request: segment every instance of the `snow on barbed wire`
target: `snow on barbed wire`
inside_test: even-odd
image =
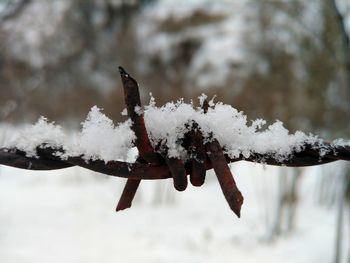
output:
[[[191,124],[195,121],[199,126],[206,141],[214,138],[218,140],[224,151],[230,158],[238,158],[241,154],[245,157],[249,157],[251,153],[268,154],[280,161],[286,159],[291,155],[293,151],[300,151],[305,144],[313,144],[322,142],[318,137],[298,131],[293,134],[289,134],[289,131],[284,127],[282,122],[277,121],[266,128],[262,130],[262,126],[266,124],[266,120],[258,119],[248,124],[247,117],[243,112],[239,111],[231,106],[220,102],[212,103],[206,115],[201,108],[196,108],[191,104],[184,103],[183,99],[176,102],[170,102],[159,108],[153,103],[145,107],[145,122],[151,141],[154,146],[162,144],[169,149],[168,153],[170,157],[185,157],[185,151],[179,142],[184,138],[185,133],[191,129]],[[198,100],[203,100],[203,94]]]
[[[36,147],[44,143],[54,148],[62,146],[64,142],[65,144],[66,136],[61,127],[53,122],[49,122],[45,117],[40,117],[38,121],[33,125],[24,127],[22,131],[15,132],[10,136],[4,141],[2,146],[8,148],[16,148],[25,152],[28,157],[32,157],[36,156]]]
[[[291,135],[279,120],[263,129],[267,121],[260,119],[249,122],[243,112],[221,102],[212,103],[206,114],[200,107],[196,107],[191,103],[185,103],[182,99],[175,102],[169,102],[162,106],[158,107],[152,95],[149,105],[144,107],[143,112],[146,126],[150,140],[154,147],[161,150],[167,149],[169,157],[179,157],[183,159],[187,158],[186,150],[180,145],[185,136],[192,128],[193,122],[197,123],[204,137],[204,143],[216,138],[227,155],[232,158],[237,158],[241,155],[247,158],[253,153],[268,155],[279,161],[287,159],[295,152],[301,151],[305,145],[321,145],[323,141],[316,136],[298,131]],[[45,145],[55,148],[63,148],[64,152],[60,158],[66,158],[70,156],[81,156],[86,160],[103,160],[107,162],[113,160],[126,160],[130,151],[134,147],[135,135],[131,128],[132,123],[130,119],[116,125],[105,115],[101,111],[98,107],[94,106],[83,123],[81,131],[73,136],[68,136],[61,127],[41,117],[36,124],[23,129],[20,133],[14,134],[3,143],[2,147],[19,149],[26,152],[27,156],[36,156],[36,148],[41,145]],[[334,144],[350,145],[350,141],[338,140]],[[203,101],[203,94],[198,100]]]
[[[67,133],[64,133],[61,127],[49,121],[42,116],[35,125],[24,128],[21,132],[14,134],[4,143],[3,147],[10,148],[16,148],[25,152],[28,157],[36,157],[36,147],[43,145],[54,148],[63,148],[64,154],[59,154],[63,160],[70,156],[81,156],[86,160],[103,160],[106,162],[113,160],[126,160],[128,157],[128,152],[133,146],[133,142],[136,138],[131,128],[131,121],[128,120],[115,126],[112,120],[102,113],[98,107],[94,106],[91,109],[86,119],[82,124],[82,128],[80,133],[68,136]]]
[[[96,160],[100,159],[106,162],[113,160],[126,160],[128,157],[128,152],[133,146],[133,141],[137,138],[131,128],[131,120],[129,119],[126,121],[115,126],[112,120],[102,113],[98,107],[94,106],[90,111],[86,119],[82,124],[82,130],[74,142],[67,147],[65,153],[62,157],[65,158],[71,156],[78,156],[82,155],[85,160]]]
[[[342,147],[349,146],[350,144],[350,140],[341,139],[337,139],[333,141],[332,144],[333,146],[338,147]]]

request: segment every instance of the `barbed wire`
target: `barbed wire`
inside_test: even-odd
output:
[[[207,170],[214,169],[224,195],[232,211],[239,217],[242,204],[244,199],[235,182],[228,164],[240,161],[247,161],[279,166],[296,167],[319,165],[340,160],[350,161],[350,146],[323,142],[315,144],[305,144],[302,149],[294,150],[289,157],[281,160],[276,158],[271,154],[251,153],[248,158],[242,155],[232,158],[225,154],[219,142],[215,139],[205,143],[198,124],[194,123],[190,131],[186,133],[182,145],[188,152],[189,160],[183,161],[179,158],[170,158],[165,150],[154,149],[149,139],[145,125],[143,113],[134,110],[141,106],[138,84],[123,68],[119,67],[124,89],[124,94],[128,115],[132,122],[131,128],[136,136],[135,144],[140,155],[134,163],[120,161],[86,160],[81,156],[62,158],[60,156],[65,153],[63,148],[54,148],[44,143],[37,147],[37,157],[28,157],[25,152],[15,148],[0,148],[0,164],[28,170],[51,170],[62,169],[77,166],[107,175],[126,178],[128,179],[116,209],[118,211],[131,207],[133,199],[142,180],[155,180],[173,178],[175,190],[184,191],[188,186],[188,174],[191,184],[198,187],[204,184]],[[205,100],[202,106],[204,113],[208,111],[209,103]]]

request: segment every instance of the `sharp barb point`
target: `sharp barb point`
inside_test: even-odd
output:
[[[132,206],[124,207],[119,207],[119,205],[116,209],[116,213],[117,212],[130,208]]]
[[[128,74],[123,67],[119,66],[118,68],[120,73],[120,75],[125,77],[129,75]]]
[[[240,211],[234,211],[238,218],[242,217],[241,216]]]

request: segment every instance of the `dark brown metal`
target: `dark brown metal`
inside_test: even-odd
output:
[[[37,154],[38,158],[34,158],[26,157],[25,153],[16,149],[0,148],[0,165],[4,165],[29,170],[53,170],[62,169],[74,166],[78,166],[84,168],[111,176],[134,179],[154,180],[171,178],[172,177],[166,164],[132,163],[117,161],[111,161],[106,164],[103,160],[87,161],[81,157],[72,157],[62,160],[54,154],[57,152],[62,152],[56,149],[48,148],[41,149],[39,146]],[[330,153],[324,157],[319,154],[319,147],[308,151],[307,147],[299,152],[294,152],[289,159],[283,161],[279,161],[268,155],[254,154],[247,158],[240,156],[236,158],[231,158],[225,156],[228,163],[232,163],[240,161],[247,161],[251,162],[277,166],[298,167],[303,167],[320,165],[339,160],[348,160],[350,153],[350,147],[340,148],[346,152],[338,156],[338,147],[334,147],[326,143],[322,148],[329,149]],[[185,163],[187,174],[190,174],[191,168],[191,163]],[[206,162],[206,171],[213,168],[211,162]]]
[[[136,180],[128,179],[125,186],[119,201],[117,206],[116,209],[117,212],[131,207],[132,203],[133,200],[141,180]]]
[[[136,136],[135,144],[138,150],[140,158],[144,160],[149,163],[160,163],[160,158],[155,152],[152,146],[148,137],[147,131],[145,126],[143,114],[141,107],[141,101],[138,87],[138,83],[121,67],[119,67],[119,71],[121,76],[124,89],[124,97],[127,108],[128,115],[132,122],[131,128],[134,132]],[[117,206],[116,211],[131,207],[132,201],[140,184],[140,179],[128,179],[124,189]],[[136,109],[138,106],[138,112]]]
[[[123,82],[124,90],[125,103],[127,107],[128,114],[133,123],[131,129],[135,132],[136,138],[135,144],[137,147],[141,158],[143,158],[146,162],[151,163],[160,163],[161,159],[158,154],[156,154],[149,140],[147,132],[144,121],[143,114],[141,110],[141,102],[138,87],[138,83],[121,67],[119,67],[120,74]],[[175,189],[179,191],[184,191],[187,186],[187,177],[184,165],[180,159],[176,158],[168,158],[166,154],[162,154],[163,158],[168,166],[173,178],[174,182]],[[131,194],[133,190],[136,191],[139,184],[139,182],[132,183],[127,183],[125,187],[130,187],[130,189],[127,189],[122,193]],[[122,200],[133,200],[130,198],[122,198]],[[136,111],[136,107],[138,107],[138,111]]]
[[[29,170],[53,170],[62,169],[74,166],[74,164],[67,163],[67,162],[55,159],[54,160],[50,159],[39,158],[31,157],[27,157],[25,152],[15,149],[0,148],[0,164],[17,168]]]
[[[190,145],[190,154],[191,158],[192,166],[190,177],[191,184],[198,187],[204,184],[206,175],[206,169],[209,164],[207,160],[205,147],[204,143],[203,136],[196,122],[193,122],[192,129],[190,135],[191,140]],[[204,113],[207,113],[209,106],[208,101],[204,99],[202,107]]]
[[[187,187],[188,183],[187,177],[187,173],[185,169],[184,163],[180,159],[176,158],[169,158],[165,153],[163,156],[171,174],[173,179],[173,183],[176,190],[180,191],[184,191]]]
[[[150,163],[160,163],[161,161],[159,155],[155,153],[148,136],[144,121],[143,113],[141,109],[141,103],[139,91],[137,82],[121,67],[119,67],[120,74],[121,76],[124,89],[124,94],[125,102],[127,109],[128,115],[132,121],[132,124],[131,128],[134,132],[136,136],[135,144],[138,149],[140,156],[145,160]],[[138,106],[139,110],[134,109]]]
[[[214,170],[216,174],[221,187],[223,193],[232,211],[240,218],[240,213],[242,204],[244,199],[236,184],[229,167],[225,157],[218,141],[214,139],[213,141],[207,143],[206,146],[207,154],[211,161]]]
[[[193,125],[191,133],[191,139],[190,154],[192,165],[191,169],[192,168],[190,176],[191,185],[199,187],[203,185],[205,181],[206,173],[206,153],[204,144],[203,137],[200,131],[197,123],[193,123]]]

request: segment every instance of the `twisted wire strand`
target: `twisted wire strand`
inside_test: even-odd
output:
[[[54,170],[67,168],[77,166],[112,176],[127,178],[153,180],[171,178],[171,175],[165,163],[164,162],[156,164],[142,163],[137,162],[133,163],[118,161],[111,161],[106,163],[101,160],[93,160],[87,161],[81,157],[70,157],[64,160],[57,156],[56,152],[64,152],[61,150],[48,147],[37,147],[37,157],[27,157],[25,152],[15,149],[0,148],[0,164],[17,168],[31,170]],[[269,155],[253,153],[248,157],[241,156],[237,158],[230,158],[226,155],[226,160],[230,163],[241,161],[248,161],[277,166],[298,167],[302,167],[319,165],[341,160],[350,161],[350,146],[334,146],[328,143],[325,143],[320,146],[306,145],[300,152],[295,152],[286,160],[280,161]],[[185,163],[186,173],[190,175],[191,162],[190,160]],[[212,168],[211,162],[206,164],[206,171]],[[320,153],[326,150],[325,154]]]

